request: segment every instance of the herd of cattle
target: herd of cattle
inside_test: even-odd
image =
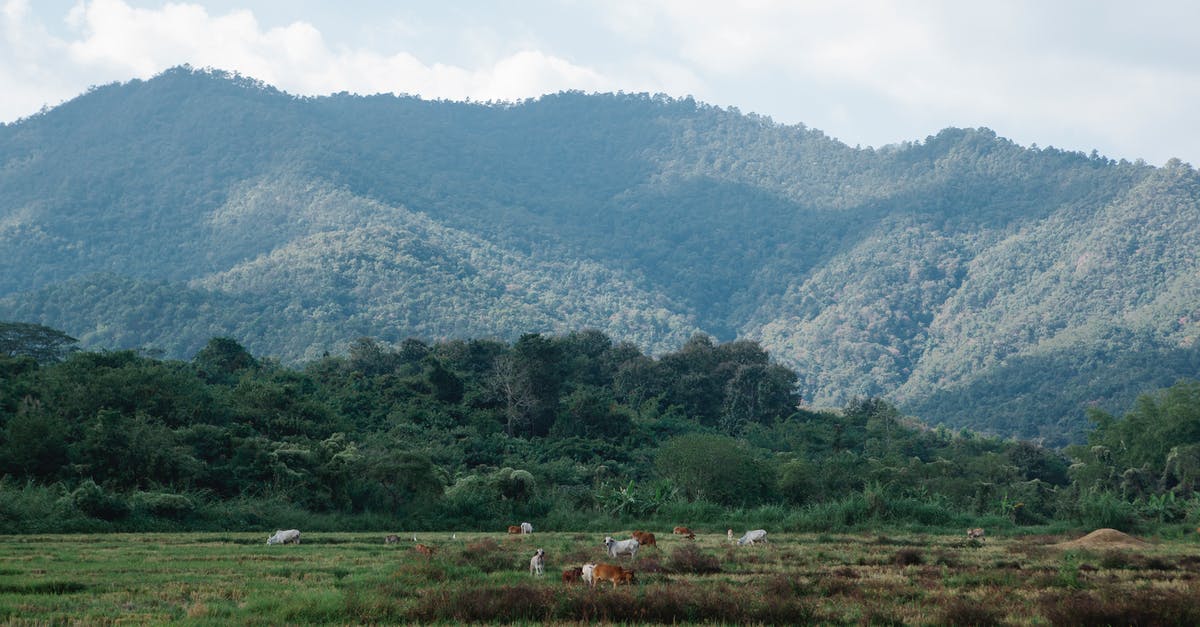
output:
[[[570,567],[562,571],[562,583],[584,582],[593,587],[597,581],[611,581],[614,588],[619,584],[633,584],[636,572],[618,565],[603,563],[588,563],[581,566]],[[604,544],[608,557],[616,559],[626,555],[635,560],[639,548],[645,546],[658,546],[654,533],[634,530],[628,540],[616,540],[610,536],[605,537]],[[767,531],[761,529],[751,530],[735,541],[732,529],[727,529],[727,540],[739,546],[766,542]],[[300,544],[300,531],[295,529],[277,530],[267,541],[267,545],[280,544]],[[545,567],[545,551],[539,547],[530,560],[529,573],[534,576],[543,576]],[[528,521],[508,527],[508,534],[533,534],[533,527]],[[691,540],[695,540],[695,533],[683,525],[673,528],[673,535],[679,535]],[[433,556],[435,548],[417,542],[414,549],[428,558]],[[985,535],[982,528],[967,529],[967,538],[973,540],[983,540]],[[384,538],[385,544],[398,544],[401,538],[392,533]]]

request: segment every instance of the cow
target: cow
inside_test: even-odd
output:
[[[522,522],[519,527],[520,527],[520,534],[533,534],[533,527],[530,523],[526,522]]]
[[[612,581],[614,590],[619,583],[634,584],[634,579],[635,571],[622,568],[621,566],[601,563],[596,565],[593,571],[591,586],[594,587],[597,581]]]
[[[967,530],[967,535],[968,539],[973,540],[985,540],[985,532],[983,528],[971,528]]]
[[[676,526],[673,530],[673,535],[681,535],[685,536],[688,540],[694,540],[695,536],[694,532],[685,526]]]
[[[522,533],[521,527],[516,525],[510,525],[507,530],[508,534],[515,535]]]
[[[544,572],[544,562],[545,550],[538,548],[530,561],[529,571],[531,575],[542,576]]]
[[[386,536],[384,540],[386,544],[390,545],[392,544],[396,544],[400,541],[398,535],[392,534]]]
[[[582,574],[583,570],[582,567],[571,567],[563,570],[561,576],[563,584],[570,584],[582,581]]]
[[[609,556],[615,558],[623,554],[628,554],[632,558],[636,558],[636,554],[639,548],[640,544],[636,539],[617,541],[610,536],[605,538],[604,542]]]
[[[587,563],[580,568],[582,580],[590,585],[594,585],[594,570],[597,564],[593,563]]]
[[[295,529],[291,529],[287,530],[277,530],[274,535],[270,536],[266,543],[267,545],[280,544],[290,544],[288,543],[300,544],[300,531]]]
[[[632,537],[637,540],[640,546],[653,546],[657,547],[656,539],[653,533],[636,530],[631,533]]]
[[[741,538],[737,540],[737,545],[752,545],[758,542],[764,542],[767,534],[765,530],[759,529],[746,532],[746,534]]]
[[[730,527],[728,530],[727,528],[727,537],[729,542],[732,543],[734,542],[733,531]]]
[[[417,544],[415,547],[415,551],[423,555],[427,558],[431,558],[434,554],[436,550],[434,547],[431,547],[424,544]]]

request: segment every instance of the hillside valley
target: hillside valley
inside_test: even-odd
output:
[[[298,364],[342,352],[364,335],[397,345],[405,339],[493,338],[594,329],[655,354],[676,350],[695,334],[754,340],[799,376],[799,392],[810,406],[840,406],[857,397],[886,397],[925,422],[1060,443],[1078,441],[1088,426],[1087,407],[1123,412],[1139,394],[1200,374],[1200,175],[1176,160],[1161,167],[1048,148],[1022,147],[987,129],[946,129],[919,141],[873,149],[849,147],[815,129],[663,95],[561,93],[519,103],[465,103],[383,95],[300,98],[241,76],[184,67],[148,80],[101,86],[55,108],[0,128],[0,317],[63,329],[89,348],[145,348],[188,360],[213,337],[231,336],[254,353]]]

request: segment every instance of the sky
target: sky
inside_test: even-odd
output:
[[[0,0],[0,122],[12,122],[80,95],[92,86],[148,78],[179,64],[238,72],[298,95],[397,93],[456,100],[519,100],[559,91],[664,93],[767,116],[782,124],[805,124],[852,146],[881,146],[926,138],[947,127],[987,127],[1022,145],[1059,148],[1160,165],[1172,157],[1200,166],[1200,3],[1193,0],[821,0],[558,0],[482,1],[344,0]]]

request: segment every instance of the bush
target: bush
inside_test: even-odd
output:
[[[684,544],[672,551],[667,566],[674,573],[707,574],[721,572],[720,564],[717,557],[703,553],[695,544]]]
[[[86,479],[70,494],[64,498],[77,510],[90,517],[110,521],[116,520],[127,516],[130,511],[128,504],[119,496],[109,494],[91,479]]]
[[[196,508],[195,503],[190,498],[179,494],[163,492],[135,492],[130,499],[130,503],[135,512],[142,512],[156,517],[180,520],[193,513]]]
[[[1127,532],[1133,529],[1135,518],[1135,511],[1133,505],[1109,492],[1088,492],[1080,496],[1079,511],[1080,521],[1085,526],[1093,529],[1110,528]]]
[[[921,551],[911,548],[907,548],[898,551],[893,560],[896,565],[901,566],[919,565],[924,563],[924,557]]]
[[[1061,595],[1048,595],[1042,598],[1040,605],[1044,616],[1054,625],[1200,625],[1200,605],[1196,604],[1192,595],[1185,591],[1140,590],[1123,592],[1109,596],[1078,592]]]

